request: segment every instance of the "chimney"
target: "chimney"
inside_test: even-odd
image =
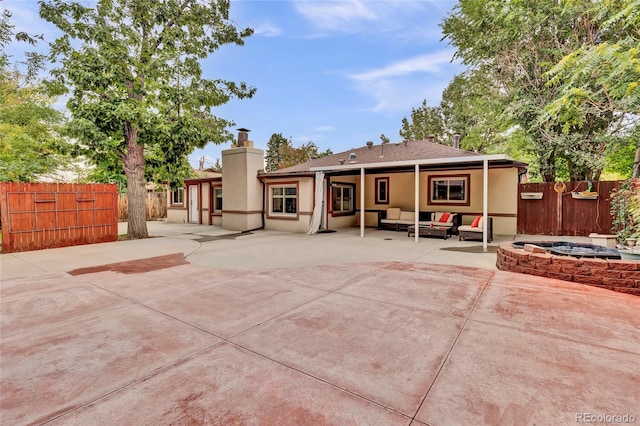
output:
[[[431,134],[427,135],[427,142],[434,143],[435,135]]]
[[[454,144],[454,148],[459,148],[459,143],[461,135],[457,133],[456,133],[453,138]]]
[[[249,146],[251,145],[247,144],[248,140],[248,132],[251,130],[243,128],[240,128],[236,130],[238,130],[238,134],[237,147],[242,147]]]
[[[371,149],[374,144],[372,141],[368,141],[367,140],[366,145],[369,148],[367,149]]]

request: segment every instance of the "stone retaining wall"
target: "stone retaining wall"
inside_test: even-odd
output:
[[[569,256],[559,256],[546,253],[533,253],[520,249],[513,248],[511,243],[502,243],[498,249],[496,267],[501,270],[529,274],[585,284],[640,296],[640,262],[621,260],[584,258],[580,259]]]

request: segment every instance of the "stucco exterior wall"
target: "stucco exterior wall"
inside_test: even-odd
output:
[[[483,170],[457,170],[449,172],[445,171],[421,172],[419,178],[419,210],[424,212],[445,211],[455,212],[463,215],[463,223],[471,223],[475,215],[482,214],[483,204]],[[516,234],[517,218],[518,173],[516,168],[497,168],[488,170],[489,182],[488,197],[488,214],[494,218],[494,234]],[[365,210],[384,210],[389,207],[398,207],[404,210],[414,210],[415,190],[415,179],[413,172],[398,173],[367,175],[365,179]],[[439,177],[452,175],[469,175],[469,206],[451,205],[431,205],[428,195],[428,189],[429,177]],[[375,193],[376,189],[375,178],[389,177],[389,204],[376,204]],[[365,213],[365,226],[377,226],[377,215],[374,213]],[[359,223],[359,218],[357,218],[355,225]],[[358,184],[357,193],[361,190]]]
[[[269,178],[264,180],[265,188],[265,229],[278,231],[304,233],[308,231],[313,211],[314,199],[314,178],[310,177],[293,178],[289,177],[275,179]],[[270,204],[269,186],[280,184],[293,184],[297,185],[297,215],[294,217],[280,217],[269,214]],[[262,198],[260,194],[260,202]]]
[[[356,225],[356,215],[346,215],[342,216],[333,214],[332,209],[332,195],[330,187],[327,193],[328,219],[327,221],[328,229],[337,229],[351,227]],[[360,176],[336,176],[334,177],[330,177],[329,181],[329,185],[332,183],[347,183],[356,185],[354,193],[354,203],[356,211],[359,209],[360,203],[360,195],[359,186]]]
[[[264,151],[259,149],[246,147],[239,147],[222,151],[222,169],[228,172],[224,174],[222,179],[223,187],[223,208],[221,224],[224,229],[244,231],[260,228],[262,224],[262,184],[257,178],[257,172],[264,168]]]
[[[167,207],[167,216],[166,221],[170,223],[186,223],[187,219],[187,211],[185,208],[173,207]]]

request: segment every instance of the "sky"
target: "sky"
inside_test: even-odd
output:
[[[447,0],[231,0],[230,18],[239,28],[251,27],[256,32],[242,46],[224,45],[202,63],[204,78],[244,82],[258,89],[252,99],[234,100],[213,110],[214,115],[233,121],[236,125],[229,129],[235,135],[240,127],[250,129],[249,138],[256,148],[266,149],[269,138],[279,132],[297,146],[312,141],[322,150],[329,148],[335,153],[362,146],[369,140],[380,144],[380,135],[384,134],[393,142],[400,141],[399,131],[403,117],[410,117],[411,109],[420,107],[425,98],[428,105],[438,106],[442,93],[456,74],[463,72],[465,66],[453,60],[455,49],[442,40],[440,24],[457,2]],[[45,35],[45,41],[52,41],[59,35],[54,27],[39,18],[37,0],[0,0],[0,8],[11,11],[15,30]],[[210,143],[205,148],[194,151],[188,159],[195,168],[203,156],[206,167],[214,165],[222,150],[230,148],[230,143],[219,145]],[[63,99],[57,107],[64,108]]]

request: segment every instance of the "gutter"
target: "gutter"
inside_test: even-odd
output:
[[[357,170],[363,168],[382,168],[408,166],[423,165],[431,165],[452,164],[489,161],[509,161],[516,162],[514,159],[504,154],[495,154],[491,155],[478,155],[462,157],[441,158],[435,159],[409,160],[373,163],[355,164],[351,164],[328,166],[311,167],[309,171],[329,171],[352,170]]]

